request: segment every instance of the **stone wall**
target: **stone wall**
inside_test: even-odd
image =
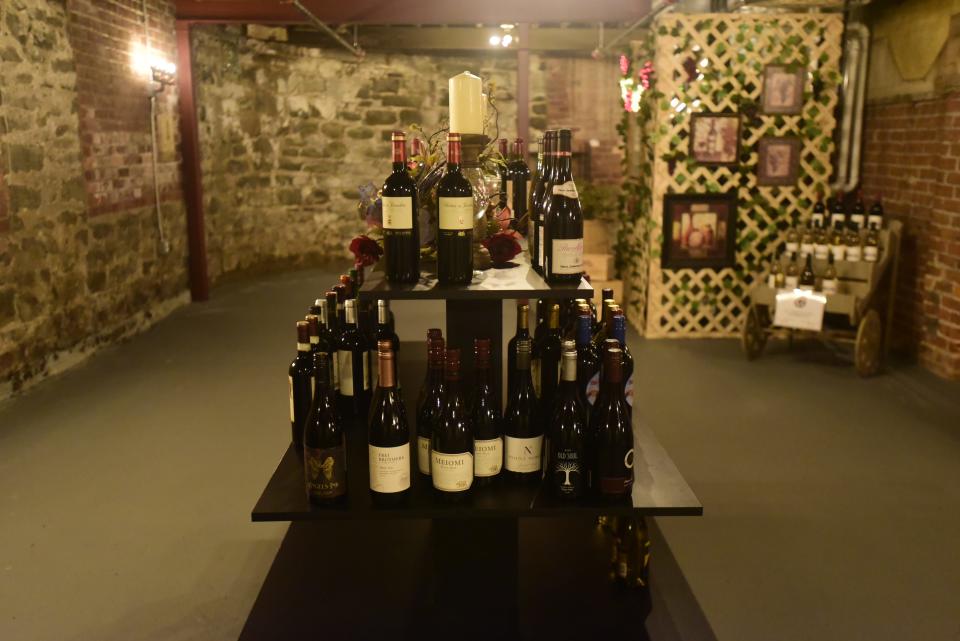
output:
[[[921,0],[912,3],[879,5],[868,17],[874,36],[871,53],[871,71],[866,112],[862,185],[867,196],[881,195],[888,215],[905,223],[905,233],[897,299],[897,310],[893,337],[896,345],[917,357],[922,364],[943,377],[960,379],[960,2],[945,0]]]
[[[168,92],[160,101],[160,128],[170,132],[161,153],[163,213],[171,250],[164,252],[158,240],[154,211],[149,146],[149,107],[145,79],[131,68],[131,50],[142,37],[142,14],[117,1],[3,0],[0,4],[0,302],[0,398],[47,373],[65,368],[101,344],[137,331],[186,300],[185,233],[174,139],[176,97]],[[161,54],[173,59],[173,17],[170,3],[152,0],[148,6],[153,43]]]
[[[283,42],[283,29],[196,27],[193,34],[210,274],[214,280],[232,272],[314,264],[350,255],[345,249],[350,239],[365,228],[357,210],[358,186],[369,181],[379,186],[390,170],[389,132],[418,124],[431,133],[447,118],[447,78],[468,69],[494,85],[502,136],[515,138],[516,106],[513,93],[516,81],[515,59],[370,53],[361,61],[338,49],[301,47]]]

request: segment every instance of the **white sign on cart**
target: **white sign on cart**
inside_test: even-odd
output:
[[[794,289],[792,290],[781,290],[776,295],[775,313],[773,321],[774,325],[796,329],[815,331],[821,331],[826,301],[826,296],[821,293],[807,290]]]

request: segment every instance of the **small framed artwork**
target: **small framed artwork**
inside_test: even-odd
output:
[[[757,184],[769,186],[787,186],[796,184],[798,178],[801,147],[801,140],[796,137],[781,137],[765,136],[759,140],[758,151],[758,171]]]
[[[722,166],[736,166],[739,161],[741,115],[734,113],[695,113],[691,115],[690,157],[700,164]]]
[[[806,72],[804,68],[791,69],[784,65],[767,65],[763,72],[763,83],[761,95],[761,111],[766,114],[791,115],[801,114],[803,107],[803,94]]]
[[[664,196],[663,209],[663,243],[661,257],[661,266],[666,269],[677,268],[720,268],[734,266],[737,223],[737,192],[733,191],[725,194],[668,194]]]

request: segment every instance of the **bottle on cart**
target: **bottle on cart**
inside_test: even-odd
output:
[[[846,223],[846,212],[844,204],[844,197],[843,192],[838,191],[833,198],[830,209],[830,224],[835,227],[838,225],[842,228]]]
[[[512,148],[509,179],[507,187],[508,201],[513,212],[515,221],[519,221],[528,214],[531,194],[531,173],[527,165],[523,138],[516,138],[512,144]]]
[[[630,410],[623,393],[622,350],[610,344],[603,355],[602,391],[591,416],[590,431],[595,441],[593,446],[594,460],[592,479],[595,483],[595,489],[600,496],[609,499],[619,499],[630,496],[633,481],[634,444]]]
[[[517,359],[514,385],[509,394],[504,417],[505,476],[514,482],[537,482],[541,477],[541,464],[543,436],[540,408],[533,386],[530,370],[530,359],[531,345],[528,338],[517,341]]]
[[[371,398],[371,376],[369,358],[370,354],[368,341],[357,325],[356,300],[350,299],[345,301],[345,323],[338,347],[338,357],[340,377],[340,387],[338,397],[338,402],[341,414],[345,418],[366,418],[369,410]]]
[[[781,289],[785,287],[785,274],[780,260],[775,254],[771,256],[770,267],[770,271],[768,275],[767,286],[773,289]]]
[[[305,321],[298,321],[296,325],[297,337],[297,353],[288,370],[288,391],[292,441],[296,450],[301,452],[303,445],[303,434],[304,426],[310,407],[313,389],[313,356],[311,350],[309,324]]]
[[[845,256],[845,260],[849,262],[859,262],[862,257],[862,252],[859,228],[856,223],[851,221],[847,228],[845,235],[845,241],[846,247]]]
[[[419,266],[420,250],[418,212],[418,192],[416,184],[407,167],[406,148],[406,137],[403,131],[396,131],[391,134],[392,148],[392,173],[386,178],[381,191],[383,231],[384,264],[385,278],[392,283],[416,283],[421,272]]]
[[[507,387],[508,395],[513,388],[515,381],[517,346],[519,341],[524,340],[530,340],[529,323],[529,304],[525,301],[518,301],[517,310],[517,327],[515,335],[508,341],[507,356]]]
[[[594,349],[591,340],[592,318],[588,310],[585,314],[582,310],[578,322],[576,342],[577,355],[577,380],[584,406],[588,409],[592,408],[596,400],[600,385],[600,361],[597,353]]]
[[[378,387],[368,420],[368,447],[370,491],[374,503],[382,505],[396,505],[407,499],[411,484],[411,454],[410,433],[403,400],[396,384],[395,352],[390,339],[378,341]]]
[[[815,233],[809,221],[805,226],[801,235],[800,246],[800,254],[802,258],[804,258],[813,254],[815,250]]]
[[[814,225],[823,228],[825,224],[825,215],[826,209],[823,200],[823,190],[818,190],[817,200],[813,207],[811,218]]]
[[[824,294],[830,295],[838,293],[838,288],[839,282],[834,260],[834,255],[831,253],[828,258],[828,263],[822,276],[821,283],[821,289]]]
[[[834,259],[834,261],[840,261],[844,260],[846,249],[846,241],[842,223],[835,223],[831,232],[830,245],[830,252]]]
[[[868,218],[868,223],[874,226],[878,230],[882,229],[883,225],[884,211],[880,198],[878,198],[870,208]]]
[[[444,370],[446,392],[443,410],[434,425],[431,449],[431,472],[433,485],[442,499],[459,502],[468,496],[474,480],[474,449],[472,427],[470,423],[469,409],[462,390],[460,376],[461,357],[459,349],[447,349]]]
[[[621,350],[623,388],[624,398],[631,410],[634,402],[634,360],[630,351],[626,343],[626,317],[622,309],[616,308],[612,320],[612,338],[616,340]]]
[[[331,382],[333,367],[329,355],[321,351],[314,355],[314,390],[309,412],[302,431],[305,482],[308,499],[313,504],[326,504],[340,501],[347,493],[345,434],[336,407],[335,394]]]
[[[800,272],[797,253],[793,252],[786,269],[785,280],[785,286],[787,290],[792,290],[798,287],[799,283],[799,276]]]
[[[862,196],[862,190],[857,190],[856,199],[850,213],[849,220],[859,229],[864,228],[866,223],[866,211]]]
[[[545,254],[544,270],[546,280],[551,283],[579,283],[583,273],[583,237],[584,233],[583,216],[576,186],[572,174],[572,137],[570,129],[561,129],[558,133],[558,148],[556,154],[556,167],[548,204],[544,211],[544,231]]]
[[[485,338],[474,340],[475,379],[473,385],[473,394],[470,411],[474,443],[474,483],[477,487],[491,484],[499,477],[503,464],[502,413],[494,374],[491,367],[491,340]]]
[[[549,465],[547,477],[556,495],[565,499],[574,499],[583,495],[587,487],[587,415],[577,381],[577,351],[574,341],[565,341],[563,347],[561,379],[557,402],[551,413],[551,419],[549,423],[551,427],[550,450],[548,457]]]
[[[815,229],[814,238],[814,255],[817,260],[826,260],[830,252],[829,245],[829,235],[823,223],[819,223]]]
[[[421,474],[427,476],[431,474],[430,464],[432,439],[435,425],[439,419],[443,409],[446,392],[446,387],[444,383],[444,367],[446,351],[444,339],[440,336],[428,337],[427,373],[423,393],[423,402],[418,404],[417,419],[418,469]]]
[[[469,284],[473,277],[473,250],[474,204],[472,187],[461,171],[461,134],[450,132],[448,136],[447,166],[446,172],[439,182],[437,190],[439,205],[439,231],[437,241],[438,282],[445,284]]]
[[[795,220],[794,220],[787,231],[786,238],[786,253],[795,253],[800,251],[800,232]]]
[[[879,257],[879,233],[875,223],[871,222],[864,237],[863,256],[863,260],[870,262],[876,262]]]
[[[804,267],[800,274],[798,285],[801,290],[813,291],[815,289],[816,279],[812,264],[812,257],[809,253],[806,258]]]

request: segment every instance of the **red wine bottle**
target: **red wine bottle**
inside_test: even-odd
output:
[[[393,353],[394,383],[398,390],[401,389],[398,368],[400,346],[400,342],[399,338],[393,329],[391,321],[392,316],[388,300],[377,300],[377,322],[374,341],[378,348],[381,341],[389,341]]]
[[[508,197],[508,186],[510,170],[508,152],[508,141],[505,137],[498,140],[498,150],[503,164],[498,166],[498,176],[500,180],[500,184],[498,196],[498,208],[501,209],[507,206],[511,206]]]
[[[561,379],[557,402],[551,413],[551,422],[550,449],[548,457],[549,465],[547,478],[556,495],[562,498],[578,498],[585,493],[587,486],[587,431],[586,412],[582,402],[577,380],[577,366],[578,356],[574,341],[565,341],[563,347]]]
[[[544,258],[544,238],[545,208],[551,194],[555,167],[556,132],[552,130],[547,130],[544,136],[544,167],[543,176],[534,192],[533,213],[535,224],[533,243],[534,250],[532,260],[536,271],[543,274]]]
[[[558,148],[555,154],[556,169],[552,180],[551,189],[544,212],[544,274],[547,281],[553,283],[579,283],[583,273],[583,216],[576,186],[572,176],[571,149],[571,132],[567,128],[558,131]]]
[[[527,227],[524,231],[528,245],[528,251],[530,255],[532,264],[536,267],[535,252],[536,224],[535,216],[536,212],[536,205],[538,197],[542,197],[543,189],[543,182],[545,167],[544,163],[545,153],[545,139],[542,137],[537,140],[537,151],[536,174],[528,195],[528,207],[529,217]]]
[[[431,447],[431,473],[433,486],[443,500],[458,501],[465,499],[469,494],[474,478],[474,460],[473,437],[468,408],[461,386],[460,375],[461,358],[459,349],[449,349],[446,354],[444,372],[446,390],[443,411],[434,425]]]
[[[513,388],[515,381],[517,346],[519,340],[530,340],[529,325],[529,306],[526,301],[518,302],[517,309],[517,327],[515,335],[508,341],[507,354],[507,385],[508,395]]]
[[[308,322],[299,320],[296,324],[297,336],[297,353],[288,370],[288,390],[292,443],[299,452],[303,446],[303,434],[304,426],[310,407],[312,391],[313,362],[310,343],[310,332]]]
[[[442,336],[428,337],[427,375],[422,393],[424,402],[418,404],[417,418],[418,462],[418,469],[421,474],[427,476],[431,474],[430,468],[432,440],[435,424],[443,410],[446,388],[444,381],[445,345]]]
[[[557,304],[544,302],[542,306],[545,311],[546,320],[543,324],[544,328],[542,335],[534,341],[532,348],[531,369],[535,389],[541,405],[541,416],[543,420],[548,420],[551,416],[556,397],[560,374],[560,366],[562,343],[559,326],[559,308]]]
[[[491,484],[499,477],[503,463],[502,418],[494,373],[491,368],[491,340],[487,338],[474,340],[475,370],[474,391],[470,409],[474,443],[475,485],[480,486]]]
[[[321,344],[325,344],[326,350],[330,355],[333,369],[333,376],[332,381],[335,392],[339,392],[339,361],[337,354],[340,338],[340,327],[337,314],[337,293],[333,291],[327,291],[325,294],[325,305],[321,308],[323,323],[325,327],[324,336],[321,340]]]
[[[419,265],[420,249],[418,213],[418,193],[416,184],[407,169],[405,136],[404,132],[394,131],[391,137],[393,171],[385,180],[382,190],[384,261],[386,279],[392,283],[415,283],[419,279],[420,271]]]
[[[518,221],[528,213],[531,190],[531,172],[526,162],[524,142],[523,138],[516,138],[513,143],[511,153],[510,172],[507,187],[507,201],[513,212],[514,220]]]
[[[313,360],[314,382],[314,391],[311,405],[303,430],[304,471],[308,498],[313,504],[325,504],[341,500],[347,492],[345,437],[342,425],[336,410],[336,403],[331,382],[332,364],[329,355],[321,351],[316,353]]]
[[[473,191],[470,184],[461,172],[461,148],[460,135],[456,133],[448,133],[447,170],[439,182],[437,190],[439,205],[439,230],[437,244],[438,278],[441,284],[469,284],[473,277],[473,240],[474,210]]]
[[[578,355],[577,362],[577,380],[582,399],[587,409],[592,408],[596,400],[600,385],[600,360],[591,342],[592,316],[588,313],[581,313],[577,322],[576,347]]]
[[[349,298],[347,288],[348,287],[341,282],[340,282],[332,287],[332,289],[337,294],[337,319],[341,332],[345,325],[345,301]]]
[[[616,310],[613,312],[612,325],[612,338],[616,340],[622,352],[622,373],[624,397],[629,407],[632,409],[633,405],[634,384],[633,380],[634,370],[634,361],[626,342],[626,318],[622,310]]]
[[[338,356],[340,375],[340,385],[338,401],[342,416],[346,418],[366,418],[369,410],[371,398],[371,376],[369,358],[369,343],[357,325],[355,299],[345,300],[345,324],[338,347]]]
[[[623,393],[622,350],[611,340],[603,355],[602,388],[591,417],[590,430],[594,440],[593,447],[594,458],[592,476],[596,491],[602,498],[619,499],[629,496],[632,488],[633,474],[634,444],[630,410]]]
[[[514,387],[510,391],[504,415],[504,424],[505,476],[515,482],[536,482],[542,477],[542,466],[543,426],[540,415],[540,408],[530,372],[530,359],[531,345],[529,339],[517,340],[517,357]]]
[[[307,314],[304,320],[308,323],[309,333],[309,340],[311,351],[311,355],[319,351],[320,335],[321,331],[320,322],[320,316],[315,314]]]
[[[371,408],[368,424],[368,445],[370,490],[374,502],[383,505],[393,505],[404,501],[408,495],[411,483],[410,434],[403,401],[396,384],[395,353],[390,339],[378,341],[378,358],[379,380],[376,401]]]

